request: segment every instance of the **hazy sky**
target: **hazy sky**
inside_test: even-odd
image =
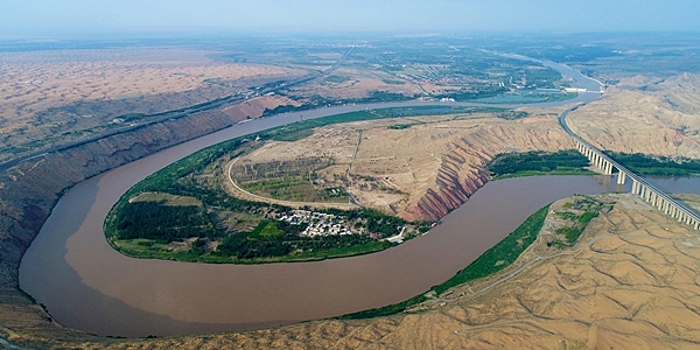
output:
[[[694,0],[445,0],[361,0],[357,1],[313,0],[116,0],[0,0],[0,33],[42,32],[51,33],[55,30],[94,31],[197,29],[209,29],[213,28],[258,31],[365,31],[420,32],[493,30],[518,30],[579,32],[584,31],[604,31],[671,30],[700,31],[700,1]]]

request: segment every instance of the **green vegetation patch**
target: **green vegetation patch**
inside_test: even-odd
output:
[[[532,215],[514,231],[501,241],[483,254],[466,268],[460,271],[453,277],[447,281],[430,289],[435,294],[441,294],[453,287],[481,278],[485,277],[500,271],[511,265],[536,239],[544,223],[549,208],[548,204]],[[346,315],[339,317],[341,319],[358,319],[384,316],[399,313],[410,307],[426,301],[430,298],[425,293],[399,303]]]
[[[515,120],[525,118],[529,116],[529,113],[524,111],[506,110],[508,111],[499,112],[495,115],[499,118],[509,120]]]
[[[221,257],[233,257],[240,260],[248,260],[255,259],[259,262],[310,260],[316,260],[339,256],[357,255],[384,249],[390,245],[388,242],[377,241],[368,235],[352,235],[317,237],[300,237],[299,232],[305,227],[278,221],[264,220],[251,232],[242,232],[228,236],[222,241],[214,255]]]
[[[568,175],[570,174],[583,175],[595,174],[585,169],[589,164],[589,160],[583,155],[575,150],[565,150],[552,153],[540,151],[533,151],[522,153],[508,153],[496,155],[493,160],[486,165],[486,169],[490,171],[493,179],[499,179],[522,176],[545,175]]]
[[[465,269],[460,271],[452,278],[444,283],[432,288],[437,294],[441,294],[450,288],[490,275],[499,271],[510,265],[534,242],[544,223],[549,208],[549,204],[536,212],[525,220],[526,221],[495,246],[487,251]]]
[[[406,83],[405,81],[399,80],[386,79],[382,79],[382,82],[388,85],[402,85]]]
[[[369,209],[349,211],[330,209],[315,211],[339,216],[354,229],[366,234],[316,236],[299,236],[304,225],[294,225],[272,219],[292,209],[283,206],[244,200],[230,196],[223,189],[217,176],[211,176],[228,161],[255,149],[267,140],[295,140],[310,135],[314,128],[336,123],[409,116],[462,113],[503,112],[503,109],[442,106],[420,106],[361,111],[330,116],[274,128],[255,135],[237,138],[208,147],[176,162],[151,175],[128,190],[112,208],[105,222],[105,235],[115,249],[133,257],[221,263],[258,263],[314,260],[370,253],[384,249],[392,245],[381,239],[398,234],[404,226],[408,236],[427,231],[431,222],[413,223]],[[348,194],[341,188],[322,189],[323,196],[341,199]],[[259,135],[261,141],[251,141]]]
[[[565,220],[565,225],[555,230],[555,234],[564,239],[556,238],[546,244],[549,246],[556,246],[560,248],[569,247],[573,246],[581,235],[592,219],[598,216],[604,205],[604,203],[589,197],[577,198],[573,203],[566,203],[563,207],[567,211],[560,211],[555,214]]]
[[[252,233],[257,234],[263,237],[271,237],[280,236],[286,232],[280,229],[279,230],[277,223],[272,221],[262,221],[255,229]]]
[[[647,155],[640,153],[633,154],[604,151],[607,155],[632,171],[638,174],[646,176],[696,176],[700,175],[700,160],[681,157],[673,158],[662,156]]]
[[[332,75],[333,76],[329,76],[324,80],[327,82],[337,84],[343,83],[349,80],[349,77],[347,77]]]
[[[199,206],[168,206],[161,202],[132,202],[123,206],[116,224],[117,239],[128,239],[145,238],[170,241],[180,238],[217,236],[218,232],[214,228],[207,214]]]
[[[257,163],[251,162],[239,162],[231,168],[231,173],[236,182],[245,190],[260,196],[289,201],[304,202],[332,202],[339,203],[348,201],[348,193],[341,188],[335,187],[331,184],[317,182],[318,177],[317,172],[334,164],[333,158],[307,157],[292,160],[282,161],[261,162]],[[329,189],[323,186],[332,186]]]
[[[388,129],[396,130],[400,130],[407,129],[413,126],[415,124],[394,124],[396,125],[392,125],[388,126]]]

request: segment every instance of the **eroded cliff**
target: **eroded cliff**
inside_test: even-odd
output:
[[[224,113],[214,111],[194,114],[187,117],[151,126],[68,149],[58,153],[53,153],[27,161],[0,173],[0,259],[0,331],[22,338],[15,330],[31,331],[32,339],[81,339],[88,336],[78,331],[67,329],[52,321],[49,315],[19,290],[18,271],[22,256],[38,233],[43,223],[49,215],[51,208],[65,189],[80,181],[179,143],[232,125],[233,120]]]

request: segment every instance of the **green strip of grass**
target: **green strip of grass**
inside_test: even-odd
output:
[[[390,242],[384,241],[375,241],[365,244],[346,247],[334,248],[317,252],[310,252],[292,255],[273,257],[246,259],[239,259],[232,257],[213,255],[208,253],[204,255],[199,255],[190,250],[173,252],[171,251],[158,251],[150,250],[145,246],[139,247],[129,241],[127,247],[122,247],[110,239],[110,244],[114,249],[123,254],[132,258],[170,260],[176,261],[219,264],[241,264],[246,265],[318,261],[322,260],[363,255],[381,251],[391,246]]]
[[[534,242],[542,227],[548,211],[549,204],[532,215],[514,231],[501,241],[483,254],[466,268],[460,271],[453,277],[447,281],[430,289],[439,295],[451,288],[498,272],[509,266]],[[429,299],[425,293],[396,304],[389,305],[384,307],[366,310],[346,315],[340,316],[339,319],[358,319],[392,315],[403,311],[412,306],[423,302]]]
[[[570,169],[558,169],[550,171],[537,171],[535,170],[521,171],[514,173],[496,176],[491,178],[492,181],[511,178],[524,177],[532,176],[553,175],[597,175],[597,173],[589,170],[577,168]]]

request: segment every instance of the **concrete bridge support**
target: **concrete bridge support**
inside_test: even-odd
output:
[[[622,185],[626,184],[625,183],[626,178],[626,174],[622,171],[618,169],[618,171],[617,184]]]
[[[632,186],[631,193],[635,195],[639,195],[640,193],[640,186],[641,186],[639,182],[633,179],[632,182],[633,180]]]
[[[602,171],[606,175],[611,175],[616,168],[618,172],[617,179],[617,184],[623,185],[628,177],[632,179],[632,184],[631,193],[640,197],[647,203],[680,222],[690,225],[696,230],[700,229],[700,217],[696,214],[687,210],[683,204],[671,198],[667,195],[654,187],[641,178],[596,149],[596,148],[587,144],[579,139],[576,139],[578,151],[586,156],[592,164]]]
[[[613,171],[613,167],[612,163],[605,161],[604,162],[604,171],[605,175],[612,175]]]

